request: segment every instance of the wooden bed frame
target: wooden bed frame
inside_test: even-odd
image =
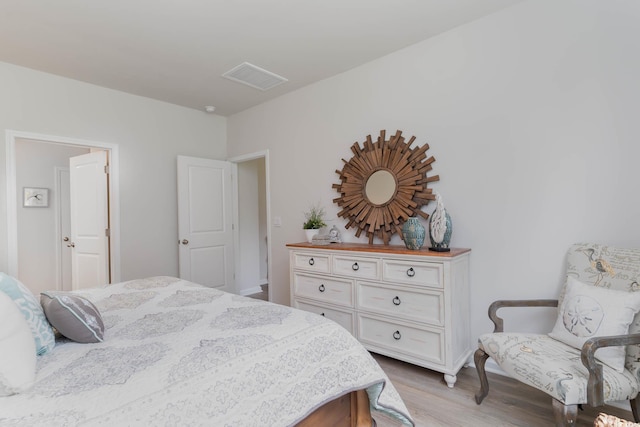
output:
[[[296,426],[301,427],[341,426],[347,427],[371,427],[376,425],[371,415],[368,396],[365,390],[358,390],[342,396],[322,406],[308,416]]]

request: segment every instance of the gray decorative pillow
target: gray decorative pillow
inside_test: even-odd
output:
[[[41,304],[48,321],[60,334],[74,341],[82,343],[94,343],[103,341],[104,333],[104,323],[98,310],[92,302],[76,294],[65,292],[60,292],[48,291],[41,293]]]
[[[635,315],[640,309],[640,292],[629,292],[609,289],[582,283],[570,275],[567,280],[564,299],[558,313],[557,321],[549,336],[575,348],[581,349],[587,339],[594,337],[620,335],[627,334]],[[623,372],[625,360],[625,346],[603,347],[596,351],[595,357],[619,372]]]

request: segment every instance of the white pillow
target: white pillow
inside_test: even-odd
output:
[[[587,339],[594,337],[627,334],[629,326],[640,309],[640,292],[630,292],[615,290],[584,284],[570,275],[567,280],[564,299],[558,313],[557,320],[553,329],[549,336],[575,348],[581,349]],[[623,372],[625,362],[626,346],[621,346],[599,348],[595,354],[596,358],[619,372]]]
[[[35,380],[36,368],[36,345],[30,328],[26,320],[12,299],[4,293],[0,291],[0,396],[7,396],[25,391],[30,388]]]
[[[47,320],[41,306],[38,301],[28,288],[15,278],[4,273],[0,272],[0,291],[3,292],[11,298],[20,310],[27,322],[32,332],[33,339],[35,340],[37,355],[41,355],[53,349],[55,345],[55,337],[51,326]]]

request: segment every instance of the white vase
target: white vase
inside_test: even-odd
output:
[[[306,229],[303,231],[305,231],[307,239],[308,242],[311,243],[314,236],[318,234],[320,230],[318,229]]]

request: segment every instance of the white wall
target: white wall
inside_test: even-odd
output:
[[[407,137],[415,135],[419,145],[429,142],[435,160],[433,172],[442,178],[431,187],[440,192],[453,221],[452,246],[472,248],[471,263],[472,336],[492,330],[485,311],[492,300],[503,298],[552,298],[558,294],[562,282],[564,254],[569,245],[578,241],[595,241],[626,246],[640,246],[640,200],[637,196],[640,152],[640,84],[640,58],[637,54],[637,42],[640,38],[640,2],[583,0],[538,0],[525,2],[316,84],[228,118],[228,150],[230,156],[270,149],[272,217],[281,217],[283,226],[272,228],[273,277],[269,280],[275,302],[289,302],[288,242],[303,241],[303,212],[314,202],[320,199],[335,224],[346,224],[335,216],[339,208],[331,202],[337,195],[331,186],[339,181],[335,170],[343,168],[341,158],[350,158],[350,145],[384,129],[391,133],[401,129]],[[541,331],[553,325],[549,312],[520,313],[517,320],[507,315],[507,327]],[[343,231],[343,238],[353,240],[353,230]],[[431,214],[432,203],[424,209]]]
[[[218,159],[226,159],[226,118],[112,90],[0,62],[0,185],[2,191],[0,201],[0,223],[6,224],[7,211],[5,192],[6,184],[5,129],[115,144],[120,148],[121,279],[125,280],[153,275],[178,275],[176,161],[177,154]],[[7,271],[7,229],[2,226],[0,235],[0,270]]]
[[[236,282],[236,292],[241,295],[247,295],[261,291],[260,285],[263,284],[261,250],[262,243],[261,236],[261,212],[264,208],[264,186],[259,184],[264,183],[264,159],[260,158],[239,163],[237,168],[238,182],[238,214],[239,228],[238,233],[239,255]]]
[[[258,193],[258,218],[259,228],[258,232],[259,238],[259,275],[261,284],[268,284],[268,246],[267,242],[268,236],[267,205],[266,182],[266,172],[265,157],[256,159]]]

